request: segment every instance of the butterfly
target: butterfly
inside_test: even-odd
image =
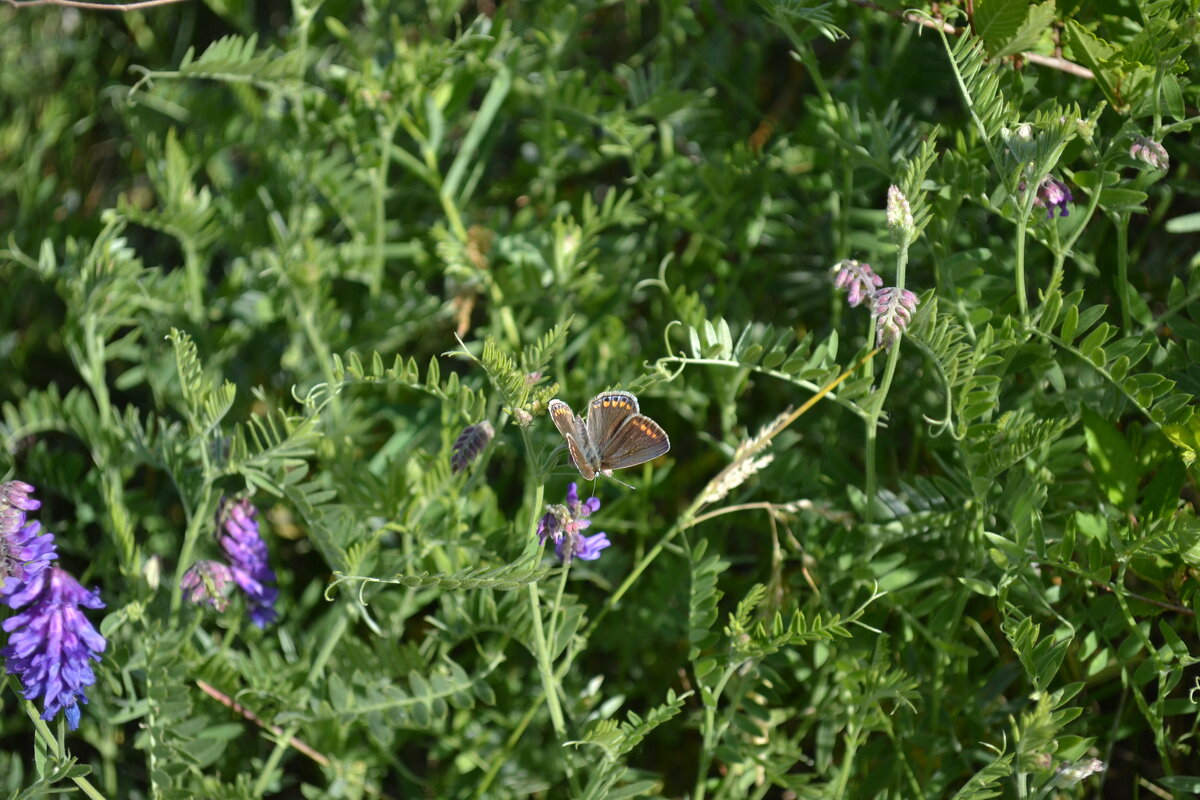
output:
[[[593,480],[598,473],[611,477],[613,470],[638,465],[664,454],[670,450],[670,440],[660,425],[648,417],[641,414],[637,398],[629,392],[615,391],[597,395],[589,404],[586,421],[575,414],[567,404],[557,399],[551,400],[548,409],[553,422],[566,441],[573,463],[585,480]]]

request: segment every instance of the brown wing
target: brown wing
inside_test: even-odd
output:
[[[610,442],[626,420],[640,413],[637,397],[627,392],[615,391],[597,395],[589,404],[586,423],[586,433],[591,446],[599,453],[605,453]]]
[[[628,418],[615,434],[603,451],[600,466],[600,470],[612,470],[634,466],[650,460],[666,453],[670,448],[669,438],[660,425],[644,415],[638,414]]]
[[[596,470],[588,461],[584,453],[587,434],[582,420],[574,414],[568,405],[560,400],[555,399],[550,401],[548,408],[549,413],[553,422],[566,441],[572,462],[586,480],[592,480],[595,476]]]

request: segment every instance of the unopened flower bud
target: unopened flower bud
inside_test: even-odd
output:
[[[887,198],[886,213],[887,224],[893,239],[900,244],[908,242],[913,232],[914,220],[908,200],[897,186],[893,185],[889,187]]]
[[[465,427],[458,436],[452,447],[451,466],[453,472],[461,472],[471,463],[494,436],[494,429],[489,420],[484,420],[478,424]]]
[[[1143,162],[1155,169],[1167,170],[1169,163],[1169,156],[1162,144],[1144,136],[1136,136],[1130,146],[1129,155],[1133,158]]]

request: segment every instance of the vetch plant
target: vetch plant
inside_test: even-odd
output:
[[[0,5],[0,281],[0,483],[0,493],[1,655],[0,790],[5,796],[170,797],[740,798],[1025,800],[1193,793],[1200,520],[1196,511],[1200,274],[1192,254],[1196,46],[1188,4],[936,3],[894,16],[869,4],[687,3],[668,15],[547,0],[519,14],[504,4],[319,4],[299,0],[265,26],[246,3],[199,15],[186,2],[141,9],[147,23],[98,10]],[[619,400],[591,421],[603,443],[549,408],[597,397]],[[634,489],[579,479],[581,458],[614,470]],[[662,428],[621,435],[634,398]]]

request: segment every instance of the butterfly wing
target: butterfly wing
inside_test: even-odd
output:
[[[553,422],[566,441],[572,461],[583,477],[587,480],[592,480],[595,476],[596,470],[585,455],[585,451],[589,449],[587,432],[582,420],[576,416],[567,404],[559,400],[555,399],[550,401],[548,408],[549,413]]]
[[[609,443],[628,419],[639,414],[640,410],[637,399],[632,393],[615,391],[599,394],[590,402],[587,414],[586,428],[587,436],[591,446],[600,454],[607,452]]]
[[[636,413],[624,421],[603,450],[599,466],[601,471],[620,469],[637,465],[653,459],[666,453],[670,448],[669,438],[660,425],[648,417]]]

